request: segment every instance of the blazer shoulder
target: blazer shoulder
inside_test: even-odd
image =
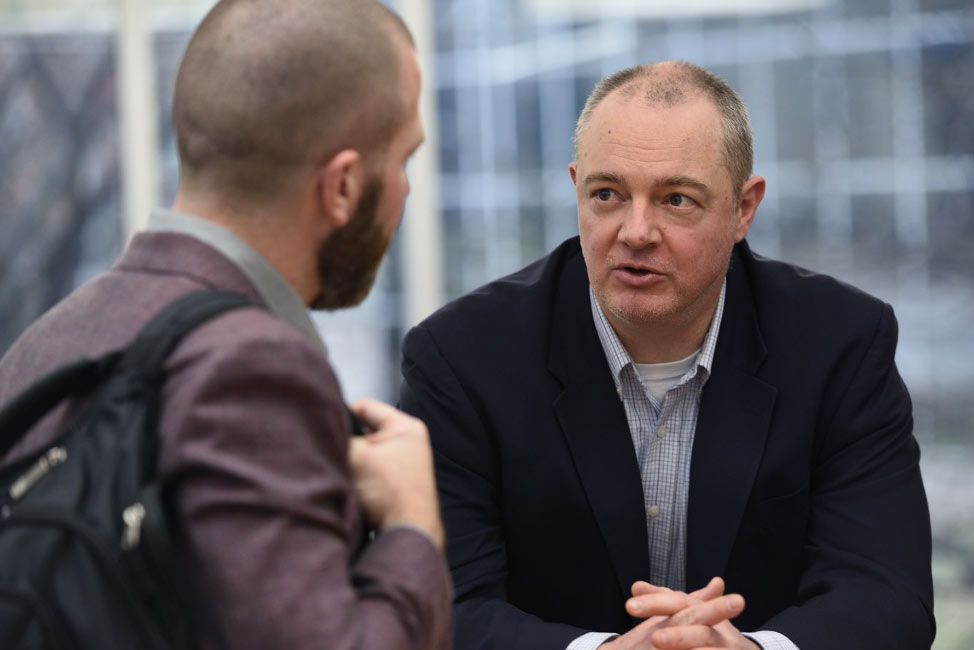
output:
[[[756,309],[762,314],[790,315],[794,319],[826,327],[828,322],[832,322],[847,328],[853,324],[874,325],[882,312],[890,308],[886,302],[842,280],[824,273],[813,271],[794,264],[768,258],[753,252],[746,245],[740,247],[732,263],[739,262],[743,266],[753,293]]]
[[[305,374],[312,376],[319,375],[324,368],[329,370],[329,377],[333,379],[325,352],[305,335],[272,313],[258,306],[248,306],[221,314],[194,329],[176,348],[170,358],[172,366],[189,366],[219,364],[235,357],[245,359],[256,351],[269,351],[268,358],[272,359],[276,355],[283,359],[288,359],[289,373],[300,375]]]
[[[746,289],[742,288],[740,281],[735,282],[735,291],[750,291],[758,326],[769,351],[785,359],[811,367],[830,359],[854,357],[867,348],[878,335],[888,338],[894,350],[898,327],[892,308],[887,303],[848,283],[826,274],[812,271],[793,264],[770,259],[753,253],[745,246],[739,246],[732,262],[732,274],[736,273],[733,264],[740,264],[735,276],[746,278]]]

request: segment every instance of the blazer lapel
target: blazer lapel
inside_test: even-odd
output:
[[[648,545],[641,480],[624,410],[618,395],[591,316],[585,268],[580,254],[568,261],[561,276],[554,309],[548,367],[565,387],[553,406],[569,447],[581,482],[611,558],[623,596],[628,597],[632,581],[649,577]]]
[[[728,279],[725,307],[711,375],[703,390],[692,455],[687,520],[687,589],[692,590],[701,587],[713,576],[723,575],[762,456],[777,392],[775,388],[756,377],[755,372],[767,354],[758,325],[752,297],[741,257],[748,255],[745,243],[735,251]]]

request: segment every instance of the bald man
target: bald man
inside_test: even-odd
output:
[[[576,194],[579,235],[530,266],[448,305],[406,334],[401,407],[429,425],[457,598],[455,604],[455,650],[714,650],[917,650],[930,647],[933,636],[930,524],[914,439],[909,395],[895,367],[896,321],[890,305],[836,280],[753,254],[745,239],[765,191],[765,179],[752,173],[752,144],[746,109],[734,90],[712,73],[687,63],[666,62],[625,69],[598,82],[577,122],[575,159],[567,170]]]
[[[126,344],[153,315],[182,294],[210,287],[242,293],[259,305],[218,316],[189,335],[169,357],[160,418],[158,471],[188,542],[196,573],[181,577],[184,599],[202,603],[194,633],[201,649],[446,649],[450,640],[450,583],[442,554],[443,538],[426,429],[420,421],[369,399],[351,407],[372,433],[350,441],[350,419],[324,346],[306,308],[334,309],[358,303],[366,295],[399,220],[408,185],[403,166],[424,137],[417,110],[420,75],[410,35],[398,17],[374,0],[225,0],[217,4],[192,35],[176,80],[172,111],[180,159],[180,185],[173,210],[155,210],[147,231],[137,235],[112,268],[63,300],[28,329],[0,361],[0,403],[52,368],[79,357],[100,355]],[[51,439],[78,410],[75,404],[44,422],[3,459],[6,464]],[[362,539],[363,519],[377,532],[371,542]]]

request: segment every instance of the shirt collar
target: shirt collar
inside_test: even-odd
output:
[[[173,232],[190,236],[202,241],[217,250],[238,267],[250,280],[266,303],[270,311],[306,336],[323,351],[327,349],[309,314],[307,307],[292,287],[269,262],[245,241],[229,230],[215,223],[192,216],[164,209],[152,210],[147,230]]]
[[[614,380],[618,388],[620,381],[620,375],[626,367],[634,367],[634,363],[630,355],[619,339],[616,333],[609,323],[590,286],[589,291],[591,309],[597,332]],[[723,282],[717,305],[709,328],[705,337],[697,359],[696,368],[702,372],[705,381],[710,375],[721,321],[724,309],[726,289],[726,277]]]

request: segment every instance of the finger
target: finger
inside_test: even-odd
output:
[[[388,421],[385,425],[381,425],[377,430],[367,432],[360,439],[370,444],[378,444],[388,440],[401,437],[407,430],[402,427],[391,426]]]
[[[645,595],[635,596],[626,601],[625,608],[628,613],[634,617],[645,618],[652,616],[671,616],[693,606],[695,602],[686,593],[668,590]]]
[[[745,605],[744,598],[738,594],[732,594],[723,596],[707,601],[698,603],[674,614],[666,624],[669,627],[674,627],[688,625],[702,625],[711,626],[736,617],[743,611]]]
[[[376,430],[388,425],[393,421],[404,414],[394,407],[374,399],[367,398],[352,402],[349,406],[350,410],[361,420],[363,424],[372,429]]]
[[[710,626],[702,625],[659,629],[651,635],[651,641],[654,647],[660,650],[702,650],[706,648],[716,648],[727,647],[721,635]]]
[[[633,596],[637,596],[666,591],[673,591],[668,588],[654,585],[645,581],[635,581],[631,587],[631,592]]]
[[[691,592],[690,596],[702,601],[710,600],[722,595],[725,588],[725,584],[722,578],[718,577],[714,577],[706,586],[698,590]]]

